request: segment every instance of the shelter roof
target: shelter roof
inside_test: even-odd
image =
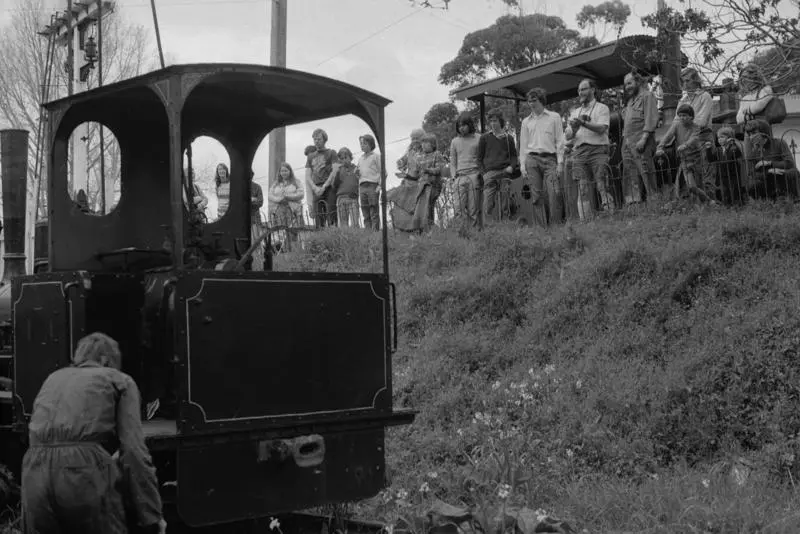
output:
[[[654,74],[658,72],[659,65],[651,60],[651,53],[656,47],[656,37],[644,35],[635,35],[622,38],[616,41],[581,50],[573,54],[554,59],[479,83],[460,88],[451,92],[453,98],[477,100],[483,95],[490,95],[501,90],[511,91],[516,97],[523,98],[532,87],[543,87],[547,92],[548,105],[577,95],[577,86],[581,79],[588,78],[595,80],[599,88],[603,89],[622,85],[625,75],[635,69],[643,73]]]

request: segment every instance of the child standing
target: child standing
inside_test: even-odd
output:
[[[669,129],[659,143],[656,150],[656,157],[665,157],[664,146],[674,140],[676,145],[676,150],[680,163],[680,170],[686,182],[688,190],[703,201],[711,201],[705,192],[697,186],[697,180],[701,173],[701,153],[703,149],[700,137],[701,130],[700,126],[694,123],[694,110],[690,104],[681,104],[677,109],[676,114],[679,120],[673,122]],[[675,189],[676,195],[679,190],[679,175],[676,176]]]
[[[359,207],[358,203],[359,183],[357,168],[352,162],[353,157],[352,152],[346,147],[342,147],[337,154],[339,163],[333,164],[333,171],[321,188],[322,196],[327,188],[331,187],[336,199],[338,227],[359,227]]]
[[[412,228],[421,232],[430,228],[434,221],[434,207],[442,189],[442,172],[444,168],[444,160],[442,156],[437,150],[437,139],[434,134],[428,133],[421,138],[422,153],[417,160],[419,175],[416,205],[412,221]]]

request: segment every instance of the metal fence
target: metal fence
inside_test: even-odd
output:
[[[800,197],[800,177],[797,170],[797,145],[793,138],[800,135],[800,130],[789,129],[779,138],[772,138],[767,146],[759,152],[748,142],[740,139],[725,147],[714,144],[679,155],[675,146],[667,147],[663,154],[654,155],[646,161],[649,177],[629,161],[622,160],[620,147],[611,144],[609,161],[598,175],[605,187],[598,189],[596,180],[581,186],[571,155],[565,156],[557,184],[544,180],[540,192],[540,200],[536,202],[536,185],[530,177],[502,180],[493,210],[488,213],[484,211],[483,187],[473,191],[481,207],[482,224],[510,221],[525,225],[543,225],[585,220],[603,216],[636,217],[642,206],[688,203],[709,204],[734,208],[756,201],[771,201],[786,199],[796,202]],[[326,227],[365,228],[363,210],[356,200],[346,205],[328,209],[322,201],[313,214],[307,209],[273,213],[261,231],[270,233],[274,253],[289,252],[303,248],[313,232]],[[430,211],[433,224],[441,228],[458,227],[465,224],[467,199],[456,187],[454,178],[445,178]],[[387,222],[390,231],[395,228],[396,205],[387,202]],[[647,188],[648,181],[656,187]]]
[[[632,162],[623,160],[619,148],[611,144],[609,161],[596,176],[589,176],[582,187],[571,154],[566,154],[556,183],[544,179],[539,187],[540,200],[536,202],[537,183],[529,177],[506,181],[493,213],[484,213],[484,219],[489,225],[493,220],[515,221],[521,224],[556,224],[568,221],[581,221],[613,214],[622,217],[635,217],[644,205],[665,205],[686,203],[709,204],[720,206],[739,207],[755,201],[773,201],[785,199],[795,202],[800,198],[799,176],[796,163],[798,146],[794,140],[800,130],[789,129],[779,138],[772,138],[764,148],[758,149],[746,141],[738,139],[723,147],[716,143],[710,146],[701,146],[679,155],[674,145],[646,159],[643,172]],[[445,228],[459,225],[463,217],[465,200],[456,193],[451,182],[447,182],[436,204],[437,225]],[[602,180],[603,187],[598,187],[597,180]]]

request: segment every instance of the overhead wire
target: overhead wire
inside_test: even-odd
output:
[[[400,18],[377,31],[352,44],[321,62],[316,65],[316,68],[330,61],[361,44],[371,39],[393,27],[411,17],[424,10],[424,7],[421,7],[416,10]]]

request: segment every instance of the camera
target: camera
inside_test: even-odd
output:
[[[580,120],[584,122],[590,122],[590,115],[586,114],[582,115],[579,116]]]

